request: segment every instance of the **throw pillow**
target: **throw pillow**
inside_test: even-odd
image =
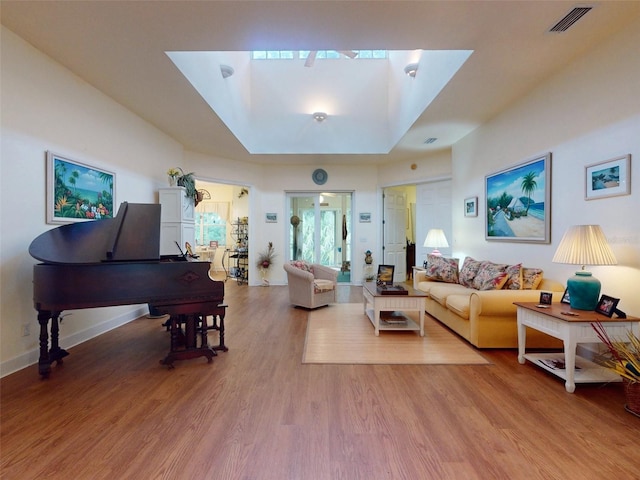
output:
[[[507,265],[501,264],[496,264],[486,261],[482,263],[473,283],[476,290],[488,290],[501,289],[507,281],[508,275],[506,272]]]
[[[426,276],[433,280],[446,282],[449,283],[458,283],[458,269],[459,259],[455,258],[445,258],[440,256],[428,254],[427,259]]]
[[[459,275],[459,283],[464,286],[471,288],[475,288],[473,282],[483,261],[477,261],[470,257],[466,257],[464,261],[461,269]]]
[[[506,270],[508,277],[503,289],[512,290],[521,290],[523,282],[522,279],[522,267],[521,263],[516,265],[509,265]]]
[[[311,265],[304,261],[300,260],[296,260],[290,262],[292,266],[293,266],[307,272],[313,273],[313,269]]]
[[[523,289],[528,290],[536,290],[540,284],[542,280],[543,276],[543,270],[536,268],[529,268],[523,267]]]

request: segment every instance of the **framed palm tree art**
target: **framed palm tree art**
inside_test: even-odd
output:
[[[551,152],[531,159],[523,163],[489,175],[485,177],[486,218],[485,223],[485,239],[492,240],[537,243],[550,243],[551,185]]]
[[[47,150],[46,156],[47,166],[46,204],[47,214],[47,223],[53,224],[107,219],[114,217],[115,193],[115,173],[94,166],[88,165]]]

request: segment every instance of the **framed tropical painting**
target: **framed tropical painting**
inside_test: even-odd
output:
[[[506,169],[486,176],[485,181],[486,214],[485,231],[485,239],[492,240],[537,243],[550,243],[551,189],[551,152]]]
[[[106,219],[113,218],[115,198],[115,173],[82,163],[61,155],[47,151],[47,223],[53,224]]]

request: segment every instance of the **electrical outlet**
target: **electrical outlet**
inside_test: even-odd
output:
[[[31,333],[31,325],[30,323],[26,323],[22,325],[22,336],[29,336]]]

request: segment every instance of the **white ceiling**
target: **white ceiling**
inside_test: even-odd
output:
[[[551,34],[547,31],[578,3],[563,1],[279,1],[21,1],[1,0],[0,9],[2,24],[91,84],[194,151],[220,157],[262,163],[312,164],[319,163],[382,163],[421,158],[454,143],[578,57],[586,53],[640,15],[640,1],[603,1],[591,3],[595,8],[565,33]],[[251,154],[174,65],[165,51],[218,51],[283,50],[335,49],[440,50],[471,50],[475,51],[388,154]],[[438,141],[425,146],[425,138],[436,137]]]

